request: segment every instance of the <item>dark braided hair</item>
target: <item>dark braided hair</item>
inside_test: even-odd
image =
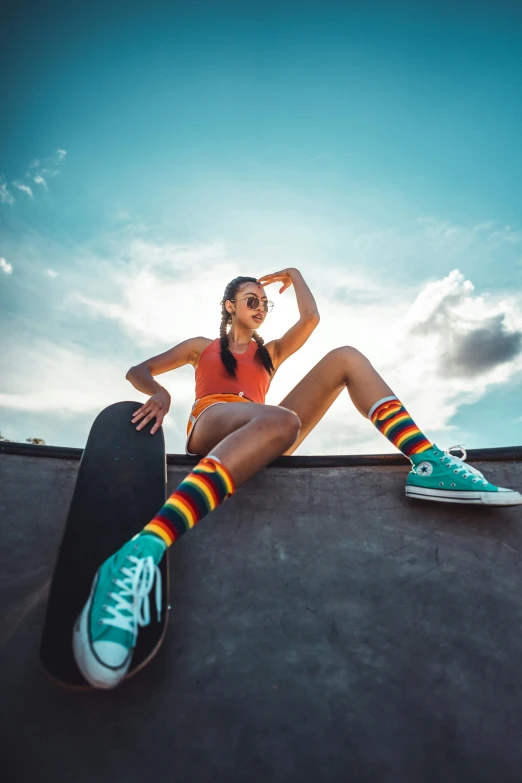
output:
[[[248,282],[258,284],[257,278],[240,276],[233,280],[226,286],[221,305],[220,344],[221,348],[220,353],[221,359],[229,375],[236,378],[235,372],[237,365],[237,361],[235,357],[229,349],[229,340],[227,332],[227,326],[232,320],[231,314],[226,310],[225,303],[228,300],[234,300],[241,285]],[[271,376],[275,370],[269,353],[264,344],[263,338],[254,330],[253,337],[258,346],[256,357],[263,365]]]

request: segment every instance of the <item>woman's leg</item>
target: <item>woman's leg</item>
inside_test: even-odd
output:
[[[215,456],[225,465],[232,476],[236,487],[244,484],[247,480],[277,457],[295,441],[299,434],[300,422],[296,413],[281,406],[275,406],[252,403],[232,403],[215,405],[203,412],[193,428],[190,440],[190,450],[198,454]]]
[[[191,449],[205,455],[141,532],[103,563],[95,577],[91,593],[75,625],[73,644],[75,659],[85,678],[95,687],[112,688],[119,684],[129,670],[139,625],[143,617],[142,603],[148,604],[148,594],[153,586],[158,564],[169,546],[215,508],[234,493],[236,488],[291,446],[298,435],[300,422],[296,414],[279,406],[268,406],[245,402],[214,405],[203,412],[192,430]]]
[[[290,455],[295,451],[322,418],[343,390],[347,389],[354,406],[364,417],[368,417],[369,411],[376,402],[394,396],[393,392],[373,367],[368,359],[355,348],[346,346],[332,350],[307,374],[279,404],[295,412],[301,421],[301,426],[298,438],[283,454]]]
[[[159,535],[168,547],[202,518],[235,492],[237,488],[292,444],[298,435],[300,423],[296,414],[284,408],[246,402],[213,405],[203,412],[193,428],[190,440],[190,448],[197,453],[206,454],[144,529],[144,533]]]
[[[342,390],[346,387],[357,410],[371,421],[373,425],[411,461],[412,467],[406,482],[406,496],[433,501],[505,506],[522,504],[522,495],[516,491],[496,486],[486,480],[480,472],[434,445],[424,436],[402,404],[372,366],[368,359],[353,347],[342,347],[329,352],[281,402],[281,406],[294,411],[302,422],[299,436],[283,454],[291,455],[321,419]]]

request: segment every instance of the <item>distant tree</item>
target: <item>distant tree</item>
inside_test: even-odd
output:
[[[34,445],[46,445],[46,441],[40,438],[27,438],[26,441],[27,442]],[[5,438],[0,431],[0,441],[3,442],[14,442],[9,439]]]

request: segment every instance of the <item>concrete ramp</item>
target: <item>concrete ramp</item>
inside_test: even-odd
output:
[[[8,782],[141,783],[148,780],[182,783],[432,783],[521,783],[522,771],[522,508],[490,509],[409,501],[403,496],[408,464],[401,456],[282,458],[267,468],[172,548],[171,622],[163,649],[148,668],[115,691],[79,693],[61,689],[45,678],[37,657],[48,586],[81,455],[80,450],[0,444],[2,543],[0,550],[2,768]],[[469,460],[496,484],[522,488],[522,448],[470,452]],[[173,491],[196,460],[169,456],[169,489]]]

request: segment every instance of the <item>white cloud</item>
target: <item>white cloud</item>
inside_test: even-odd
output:
[[[58,275],[58,274],[55,270],[51,269],[47,269],[46,271],[48,276],[52,278],[56,278]]]
[[[14,198],[8,189],[6,183],[0,181],[0,202],[2,203],[13,204],[15,200]]]
[[[13,181],[13,185],[18,189],[23,192],[24,192],[32,198],[33,198],[33,194],[32,190],[29,186],[19,182],[20,181]]]
[[[0,257],[0,269],[6,274],[12,274],[13,268],[12,264],[8,263],[6,259],[2,257],[1,259]]]
[[[101,357],[91,353],[81,346],[64,341],[60,344],[37,338],[24,350],[24,363],[16,362],[16,354],[19,349],[14,338],[5,340],[3,347],[3,358],[6,367],[4,387],[12,390],[0,395],[0,407],[29,412],[46,412],[67,415],[97,411],[119,399],[127,399],[134,394],[139,395],[124,378],[129,366],[123,359],[113,356]],[[38,378],[38,384],[28,384],[28,376],[23,365],[30,367],[32,377]]]
[[[437,251],[444,247],[450,248],[453,254],[461,254],[473,248],[482,254],[507,245],[522,245],[522,231],[514,228],[509,225],[498,227],[491,221],[485,221],[472,226],[459,225],[448,220],[442,220],[431,217],[417,218],[418,223],[423,227],[423,235],[427,243],[428,247]]]
[[[491,301],[488,297],[474,295],[474,286],[458,270],[454,270],[441,281],[429,283],[419,295],[408,312],[409,333],[424,339],[429,338],[437,341],[439,365],[447,374],[472,378],[503,367],[511,359],[515,359],[519,355],[522,341],[522,322],[520,308],[521,297],[508,296]]]
[[[60,166],[64,160],[67,154],[66,150],[58,148],[53,154],[49,156],[42,162],[37,158],[33,159],[29,165],[24,177],[25,182],[19,179],[13,180],[12,185],[17,189],[25,193],[33,199],[34,194],[29,182],[33,183],[47,190],[48,186],[48,180],[54,178],[60,174]],[[12,204],[15,200],[5,184],[0,177],[0,202],[5,203]]]
[[[79,291],[71,295],[71,303],[75,306],[80,302],[93,314],[118,321],[128,332],[130,336],[144,346],[157,344],[166,340],[181,341],[188,327],[202,331],[215,331],[219,322],[219,289],[224,286],[222,282],[237,275],[237,265],[227,258],[223,244],[196,245],[158,244],[137,239],[131,242],[125,253],[126,261],[124,269],[113,272],[113,279],[121,293],[119,301],[111,301],[87,296]]]

